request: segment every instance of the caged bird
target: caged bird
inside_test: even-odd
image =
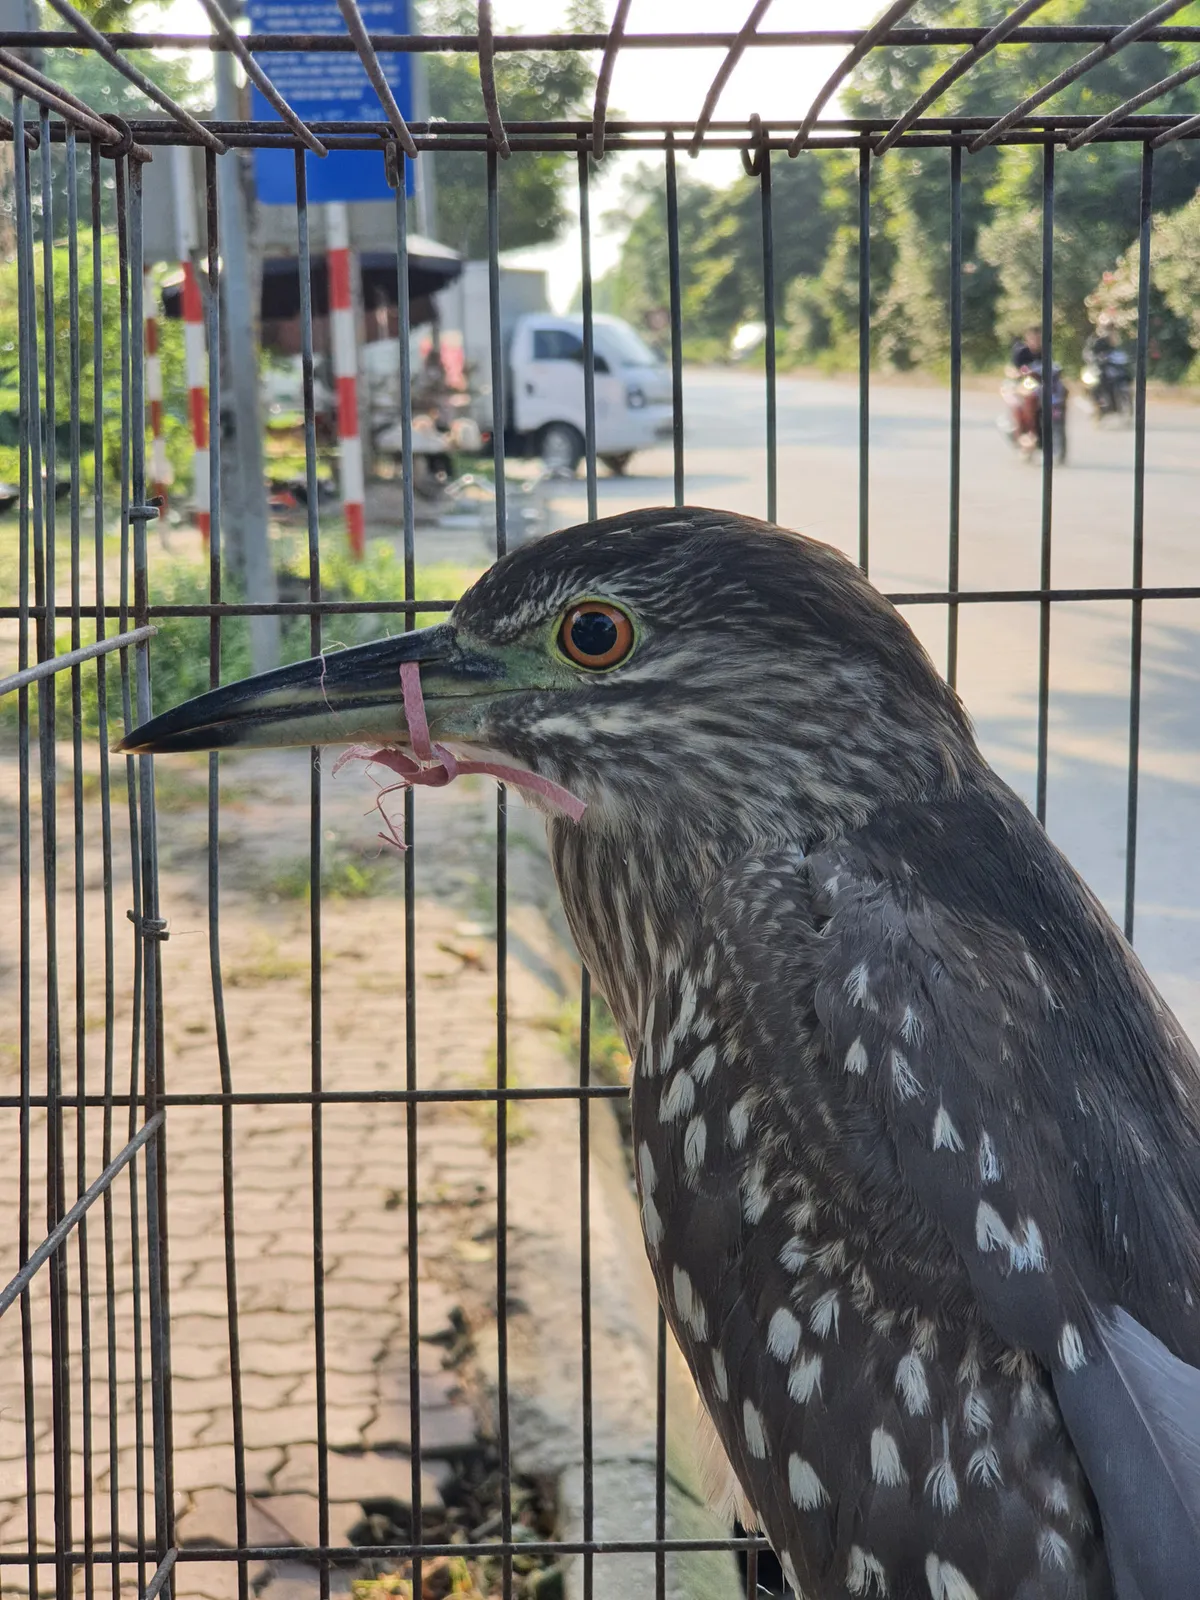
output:
[[[633,1057],[632,1122],[641,1227],[661,1300],[736,1481],[737,1502],[765,1533],[802,1600],[1185,1600],[1200,1588],[1200,1059],[1107,914],[1022,803],[982,759],[963,708],[898,613],[839,552],[806,537],[726,512],[650,509],[569,529],[520,547],[483,574],[442,623],[223,687],[149,721],[120,747],[135,752],[338,743],[363,745],[410,782],[445,782],[459,770],[492,771],[524,788],[546,814],[553,867],[578,950],[611,1005]]]

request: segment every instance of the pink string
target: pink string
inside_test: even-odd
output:
[[[407,662],[399,667],[409,739],[416,759],[394,748],[350,747],[333,766],[335,774],[346,761],[358,759],[381,765],[396,773],[401,782],[381,789],[376,804],[388,830],[379,838],[403,850],[395,825],[383,810],[382,801],[390,792],[412,786],[444,787],[460,775],[487,774],[514,787],[534,793],[578,823],[588,804],[552,781],[537,774],[500,763],[458,760],[446,746],[431,741],[421,685],[419,663]]]

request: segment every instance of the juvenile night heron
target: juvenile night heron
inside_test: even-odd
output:
[[[611,1003],[634,1057],[633,1129],[644,1238],[663,1303],[748,1506],[806,1600],[1186,1600],[1200,1591],[1200,1061],[1110,919],[1022,804],[981,759],[962,708],[894,609],[837,553],[808,539],[730,514],[690,509],[646,511],[575,528],[522,547],[487,571],[442,624],[221,688],[146,724],[124,748],[165,752],[230,746],[409,741],[400,676],[418,662],[430,735],[449,755],[557,784],[587,804],[581,822],[552,810],[548,825],[555,872],[580,953]]]

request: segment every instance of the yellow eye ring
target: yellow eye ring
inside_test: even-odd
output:
[[[567,659],[580,666],[593,670],[603,670],[619,664],[629,655],[636,640],[631,619],[617,606],[599,601],[580,601],[569,607],[563,618],[558,635],[558,646]]]

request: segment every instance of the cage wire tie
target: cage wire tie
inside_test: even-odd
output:
[[[130,124],[122,117],[114,113],[103,114],[102,120],[110,125],[116,132],[118,136],[114,142],[107,142],[101,145],[101,153],[110,159],[117,160],[133,152],[135,142]]]
[[[140,936],[146,939],[166,942],[170,936],[168,919],[145,916],[127,908],[126,916]]]
[[[394,130],[390,127],[381,135],[384,161],[385,178],[390,188],[394,191],[400,190],[402,181],[398,139]]]
[[[769,136],[758,113],[752,113],[750,117],[750,136],[748,145],[740,149],[739,153],[744,171],[748,177],[756,178],[761,176]]]
[[[598,162],[605,154],[606,123],[610,88],[617,57],[624,35],[625,24],[632,0],[619,0],[609,30],[600,69],[597,78],[592,124],[592,156]]]
[[[491,0],[479,0],[478,21],[478,53],[480,68],[481,86],[490,133],[500,157],[507,160],[511,154],[511,149],[500,111],[494,73],[494,54],[495,50]]]

